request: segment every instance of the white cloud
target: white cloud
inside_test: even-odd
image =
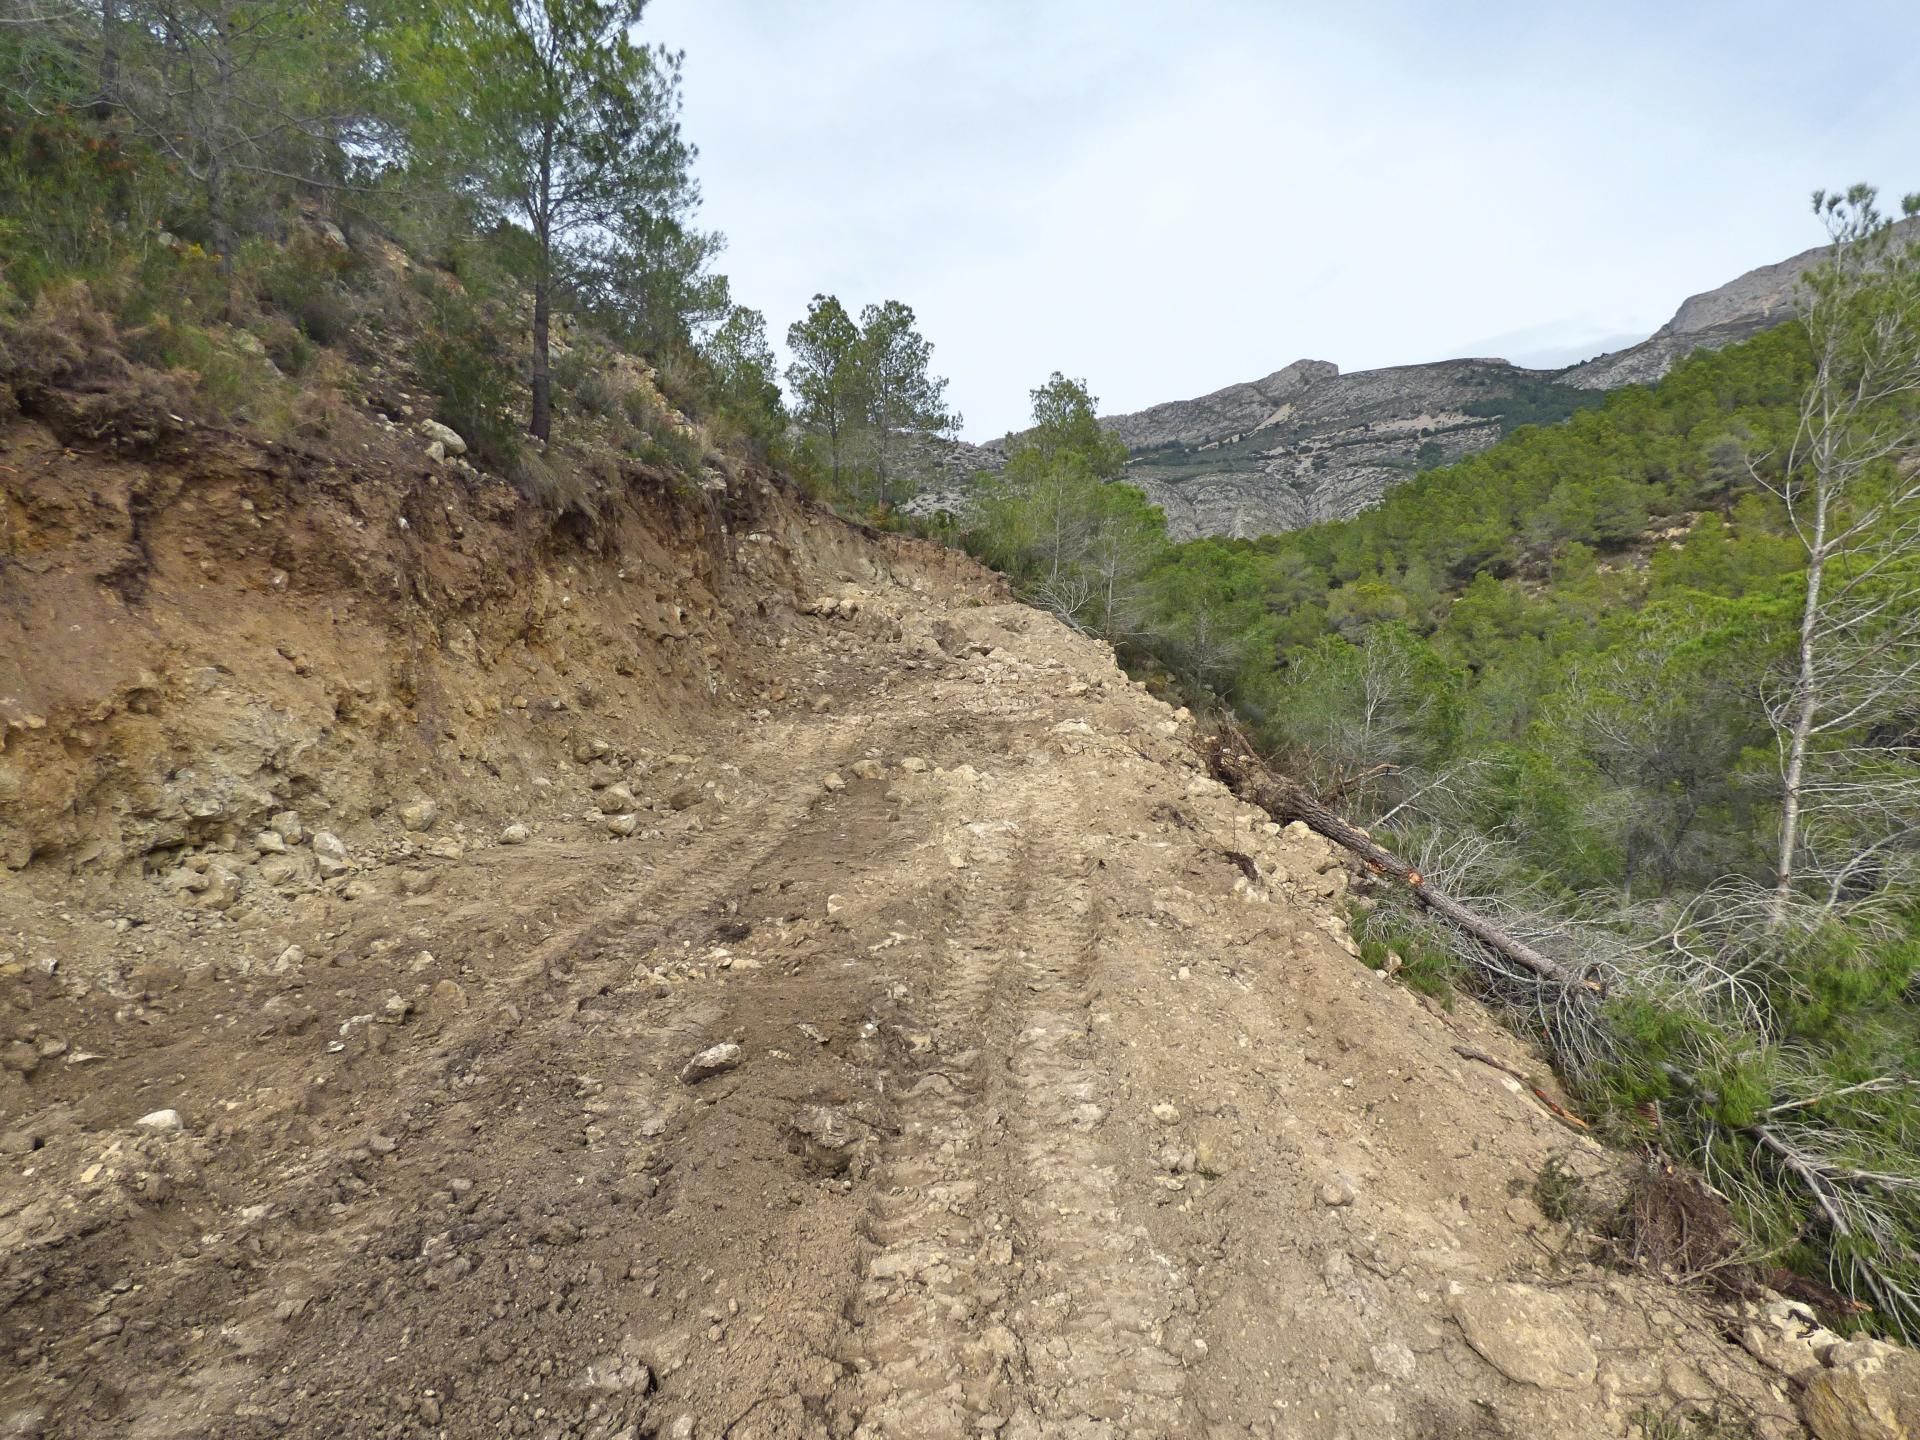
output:
[[[876,0],[653,0],[641,33],[687,51],[687,132],[701,146],[706,222],[729,234],[725,266],[742,301],[765,311],[776,336],[823,289],[853,305],[893,297],[914,305],[976,439],[1021,423],[1028,389],[1056,367],[1087,378],[1108,409],[1131,409],[1264,374],[1305,354],[1353,369],[1487,352],[1486,337],[1525,336],[1529,356],[1654,330],[1684,297],[1818,241],[1803,198],[1812,187],[1872,178],[1892,190],[1920,187],[1909,137],[1920,132],[1920,7],[1841,0],[1819,16],[1776,1],[1557,7],[1498,0],[1443,7],[1398,0],[1282,4],[1205,0],[1174,8],[1131,0],[999,0],[907,5]]]

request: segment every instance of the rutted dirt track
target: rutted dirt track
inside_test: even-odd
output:
[[[62,978],[107,963],[115,933],[24,873],[12,971],[19,1043],[47,1051],[8,1092],[9,1177],[0,1189],[0,1434],[61,1436],[1024,1437],[1619,1435],[1689,1402],[1795,1435],[1791,1402],[1690,1297],[1648,1279],[1594,1268],[1526,1198],[1550,1153],[1599,1178],[1618,1165],[1454,1044],[1539,1067],[1466,1003],[1448,1011],[1362,968],[1334,914],[1348,876],[1322,841],[1272,828],[1200,772],[1189,723],[1122,677],[1103,648],[908,550],[860,575],[793,552],[808,582],[854,603],[831,615],[789,602],[754,633],[759,677],[786,676],[772,703],[687,720],[670,754],[589,746],[541,788],[550,813],[527,844],[472,843],[439,856],[387,816],[346,833],[355,869],[291,908],[238,906],[212,930],[183,930],[151,900],[145,969],[88,987]],[[612,764],[659,798],[630,837],[610,833],[587,775]],[[179,1132],[140,1132],[134,1119],[177,1108]],[[725,1044],[710,1076],[684,1072],[691,1058]],[[64,944],[54,975],[32,961]]]

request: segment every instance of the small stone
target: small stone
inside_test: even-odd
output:
[[[885,774],[884,768],[880,761],[872,759],[863,759],[851,764],[850,771],[856,778],[870,781],[883,779]]]
[[[630,787],[624,784],[616,784],[605,788],[600,797],[599,803],[602,810],[612,813],[631,811],[637,808],[638,802]]]
[[[789,1123],[793,1138],[792,1145],[813,1170],[824,1175],[840,1175],[849,1169],[865,1132],[864,1127],[857,1128],[842,1110],[828,1106],[810,1106],[798,1111]]]
[[[640,818],[633,814],[620,814],[607,817],[605,821],[606,828],[614,835],[624,837],[632,836],[640,826]]]
[[[811,708],[814,713],[825,713],[832,708],[832,698],[828,695],[822,694],[816,696],[811,703]]]
[[[743,1051],[738,1043],[726,1042],[702,1051],[687,1062],[679,1076],[684,1083],[693,1084],[737,1068],[742,1063]]]
[[[846,781],[838,772],[829,772],[822,780],[822,788],[829,793],[840,793],[846,789]]]
[[[265,854],[284,854],[288,847],[284,837],[272,830],[263,830],[254,837],[255,848]]]
[[[511,823],[502,831],[499,843],[505,846],[516,846],[525,844],[531,839],[531,831],[525,824],[518,822]]]
[[[14,1042],[0,1048],[0,1070],[10,1071],[25,1076],[31,1075],[40,1065],[40,1057],[34,1046],[26,1042]]]
[[[184,1129],[184,1123],[180,1114],[177,1110],[169,1108],[153,1111],[139,1118],[135,1123],[136,1127],[153,1133],[173,1133]]]
[[[275,974],[286,974],[298,971],[304,963],[306,956],[304,949],[296,943],[285,947],[276,957],[271,968]]]
[[[382,1134],[377,1134],[370,1137],[367,1142],[367,1147],[374,1155],[385,1156],[394,1153],[397,1148],[397,1142],[393,1137]]]
[[[269,821],[269,828],[280,836],[288,846],[297,846],[303,842],[305,834],[300,815],[296,811],[288,810],[273,814]]]
[[[926,773],[930,767],[925,759],[915,756],[903,757],[899,764],[904,772],[914,774]]]
[[[1337,1178],[1327,1182],[1320,1188],[1319,1197],[1322,1204],[1328,1208],[1343,1208],[1351,1205],[1355,1202],[1356,1194],[1353,1187],[1345,1179]]]
[[[244,883],[240,875],[221,864],[210,868],[206,875],[207,885],[200,895],[198,903],[201,908],[219,911],[230,909],[239,899]]]
[[[683,1414],[674,1420],[666,1433],[667,1440],[694,1440],[695,1432],[695,1421],[691,1415]]]
[[[439,818],[439,808],[433,800],[423,798],[403,807],[400,813],[402,825],[408,832],[423,832],[431,829]]]
[[[1152,1117],[1161,1124],[1170,1126],[1178,1123],[1181,1118],[1181,1113],[1178,1108],[1168,1102],[1161,1102],[1154,1105],[1151,1110]]]
[[[1412,1381],[1418,1368],[1416,1358],[1410,1348],[1398,1342],[1370,1346],[1370,1357],[1375,1369],[1390,1379],[1403,1382]]]
[[[399,1025],[404,1023],[413,1008],[411,1000],[396,993],[389,993],[375,1017],[376,1023],[387,1025]]]
[[[459,983],[449,978],[436,982],[431,991],[430,1004],[434,1013],[460,1013],[466,1010],[468,1003],[466,992]]]
[[[269,886],[278,887],[299,879],[303,872],[301,862],[291,854],[268,855],[261,863],[259,869],[260,878]]]
[[[336,835],[327,831],[316,831],[312,838],[311,845],[318,870],[323,878],[333,878],[345,873],[350,867],[346,845]]]

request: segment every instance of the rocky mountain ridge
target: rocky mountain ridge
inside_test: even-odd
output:
[[[1347,373],[1329,361],[1302,358],[1258,380],[1230,385],[1205,395],[1102,418],[1102,423],[1126,442],[1131,453],[1127,478],[1162,508],[1174,539],[1216,535],[1245,538],[1347,517],[1374,505],[1388,489],[1427,469],[1489,447],[1518,424],[1559,420],[1611,389],[1656,381],[1688,353],[1731,345],[1790,317],[1797,280],[1828,252],[1823,245],[1751,271],[1683,302],[1666,324],[1640,344],[1557,369],[1533,370],[1499,358],[1468,358]],[[967,479],[1005,464],[1005,441],[980,446],[958,445],[942,455],[937,493],[922,498],[921,509],[964,508]],[[1920,239],[1920,220],[1906,220],[1895,228],[1902,242]]]

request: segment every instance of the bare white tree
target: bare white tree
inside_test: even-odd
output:
[[[1781,811],[1771,924],[1784,924],[1795,889],[1811,886],[1829,907],[1888,889],[1911,866],[1920,820],[1920,549],[1920,246],[1898,242],[1895,225],[1877,209],[1872,188],[1858,185],[1843,195],[1815,194],[1814,203],[1834,239],[1831,257],[1808,283],[1802,312],[1815,364],[1792,439],[1782,452],[1753,462],[1754,477],[1779,500],[1806,556],[1805,592],[1792,674],[1768,704],[1781,762]],[[1920,194],[1904,201],[1907,216],[1920,215]]]

